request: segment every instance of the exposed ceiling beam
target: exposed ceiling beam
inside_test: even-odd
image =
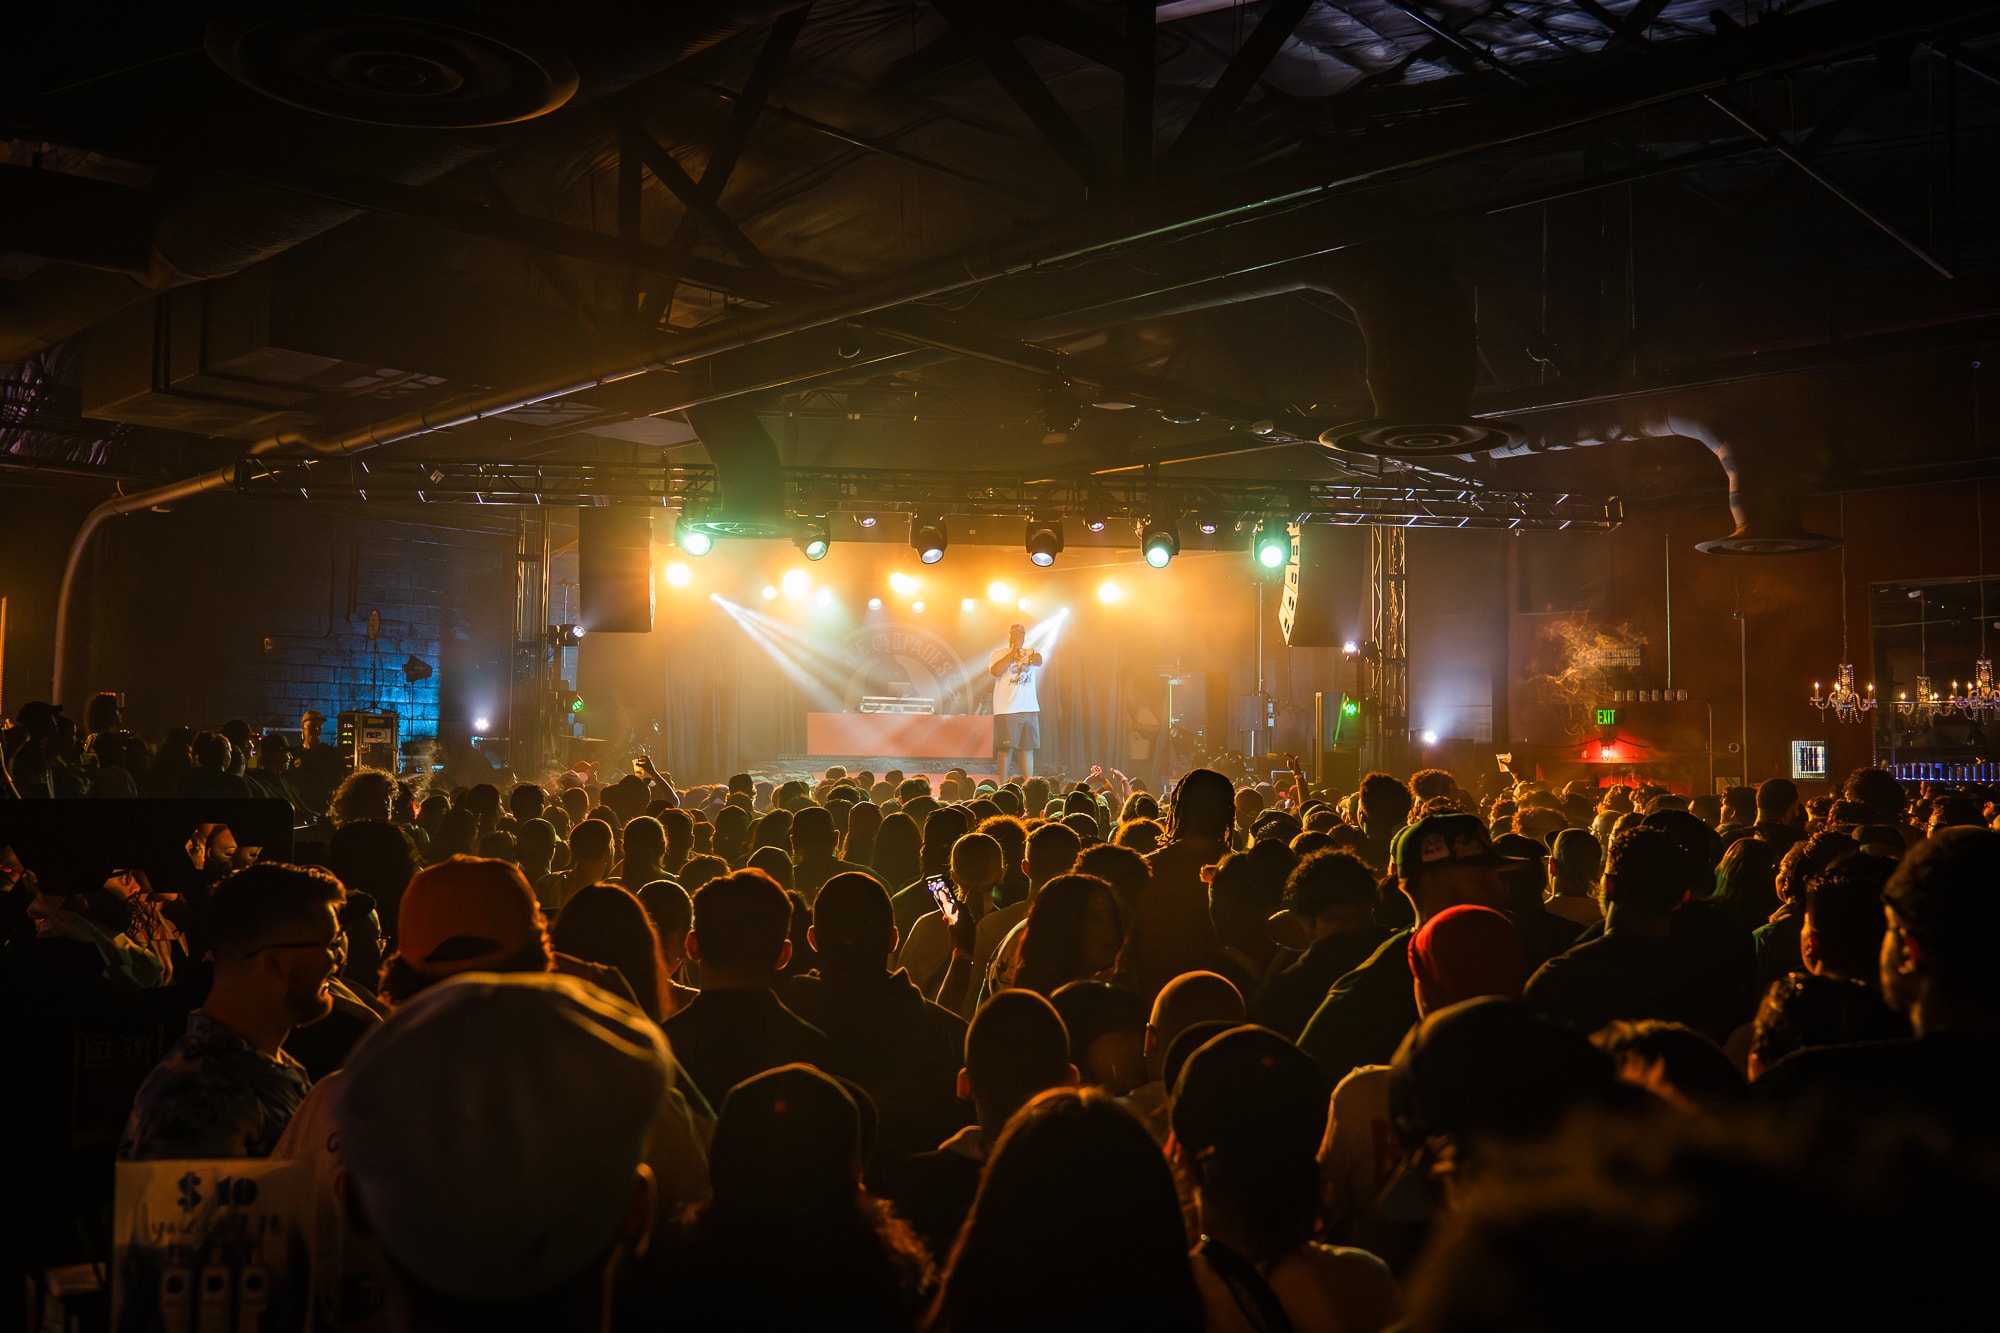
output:
[[[664,147],[651,137],[634,113],[628,111],[618,116],[620,154],[631,153],[686,207],[691,217],[698,217],[704,226],[750,268],[767,271],[771,269],[770,261]]]
[[[1149,182],[1152,166],[1154,106],[1156,74],[1156,16],[1154,0],[1124,0],[1125,26],[1122,65],[1121,167],[1126,186],[1139,189]]]
[[[1207,154],[1219,145],[1231,119],[1315,0],[1273,0],[1252,31],[1229,62],[1166,155],[1169,161],[1178,163]]]
[[[1018,49],[1011,34],[1001,28],[986,0],[932,0],[933,6],[971,46],[986,71],[1029,120],[1085,186],[1094,191],[1108,176],[1097,149],[1043,82],[1033,66]]]

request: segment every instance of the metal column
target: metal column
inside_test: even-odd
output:
[[[1373,706],[1365,767],[1401,773],[1407,762],[1409,717],[1406,597],[1406,532],[1402,527],[1376,526],[1370,528],[1370,576],[1369,583],[1371,698]]]
[[[517,535],[516,567],[517,579],[514,624],[514,669],[510,678],[508,739],[508,765],[526,780],[533,780],[554,764],[555,756],[549,752],[548,710],[553,688],[550,672],[549,611],[549,510],[540,506],[522,510]]]

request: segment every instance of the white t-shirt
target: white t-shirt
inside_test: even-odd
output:
[[[1036,690],[1036,677],[1039,667],[1018,662],[1011,665],[995,679],[993,707],[994,715],[1039,712]],[[1011,655],[1012,650],[1004,647],[993,651],[989,658],[989,671]]]

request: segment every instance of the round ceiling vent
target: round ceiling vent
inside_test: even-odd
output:
[[[417,128],[460,129],[513,123],[544,115],[568,102],[577,89],[577,74],[567,59],[549,52],[527,50],[513,40],[421,19],[396,15],[321,11],[218,20],[208,30],[204,44],[214,62],[241,83],[277,101],[317,114],[370,124]]]
[[[1480,453],[1518,442],[1524,432],[1516,425],[1502,421],[1444,422],[1425,423],[1367,420],[1334,427],[1320,434],[1321,445],[1345,453],[1398,458],[1447,456]]]

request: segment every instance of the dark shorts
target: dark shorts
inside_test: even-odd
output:
[[[1035,712],[995,714],[995,751],[1018,750],[1039,750],[1039,714]]]

